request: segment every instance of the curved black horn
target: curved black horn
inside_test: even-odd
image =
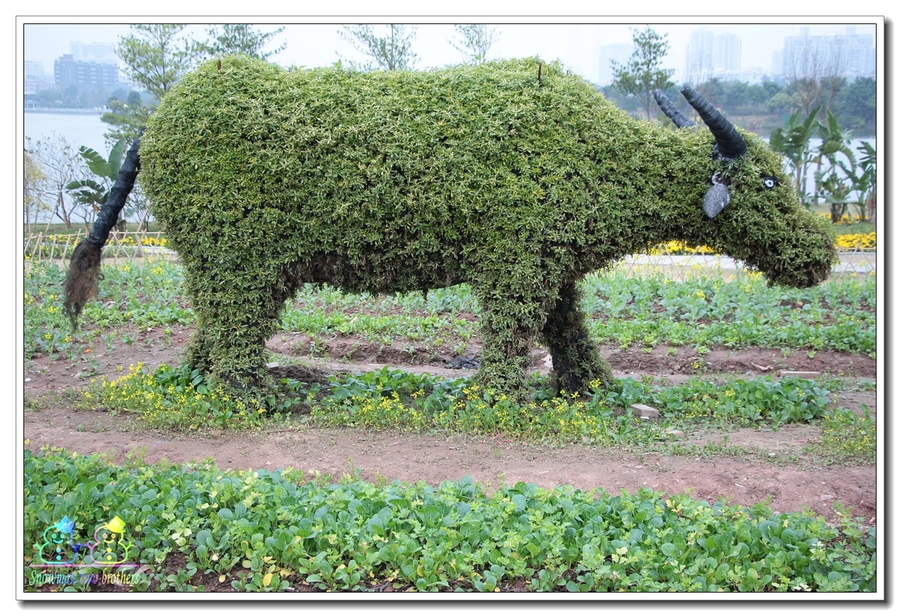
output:
[[[743,138],[736,130],[733,125],[700,94],[689,86],[685,86],[681,91],[684,97],[698,113],[716,138],[719,153],[722,157],[732,159],[741,156],[748,148]]]
[[[653,95],[662,112],[679,128],[694,127],[695,123],[679,112],[675,106],[667,96],[660,89],[654,89]]]

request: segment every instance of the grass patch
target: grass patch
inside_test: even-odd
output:
[[[876,442],[876,421],[870,416],[868,407],[863,405],[863,417],[851,412],[838,410],[827,415],[822,422],[822,434],[818,439],[805,447],[803,451],[821,458],[833,464],[841,464],[846,466],[875,464],[877,451]]]

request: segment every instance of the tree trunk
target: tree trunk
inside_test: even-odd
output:
[[[868,222],[875,223],[877,219],[877,199],[874,190],[868,197],[866,201],[866,206]]]
[[[831,211],[831,217],[832,223],[836,224],[839,223],[844,213],[846,208],[846,204],[832,203],[830,207]]]
[[[71,221],[68,212],[66,211],[64,199],[62,190],[60,189],[58,193],[57,215],[63,220],[66,230],[71,229]]]

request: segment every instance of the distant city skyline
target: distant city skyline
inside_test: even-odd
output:
[[[876,29],[873,23],[772,23],[654,23],[650,20],[646,23],[594,24],[590,23],[558,24],[510,23],[493,25],[500,31],[500,37],[489,52],[488,58],[538,55],[547,60],[559,59],[568,67],[590,80],[601,84],[609,74],[609,60],[603,49],[615,49],[627,59],[632,42],[632,28],[642,29],[648,25],[659,33],[667,35],[669,50],[662,67],[675,70],[674,79],[679,83],[689,78],[689,58],[692,39],[700,29],[715,40],[739,42],[741,60],[738,74],[773,75],[773,55],[782,52],[785,38],[799,36],[805,31],[814,36],[843,34],[853,27],[858,34],[876,35]],[[40,62],[46,74],[53,75],[53,62],[64,54],[83,55],[86,61],[103,61],[98,56],[115,44],[119,37],[128,35],[130,30],[127,24],[81,24],[37,23],[24,26],[24,58],[26,62]],[[284,66],[328,66],[340,58],[361,59],[361,55],[339,36],[340,24],[286,24],[256,24],[260,30],[268,31],[284,25],[285,31],[277,36],[273,46],[286,41],[287,48],[270,59]],[[417,68],[437,67],[462,61],[461,54],[448,43],[457,35],[451,24],[419,24],[413,49],[419,57]],[[191,35],[199,39],[206,38],[206,25],[195,24],[188,27]]]

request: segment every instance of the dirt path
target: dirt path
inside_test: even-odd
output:
[[[776,431],[746,429],[731,433],[715,457],[646,454],[581,445],[550,447],[527,444],[498,436],[481,438],[444,434],[430,435],[348,429],[321,429],[302,426],[289,430],[213,438],[152,432],[137,428],[131,419],[92,411],[79,411],[64,392],[81,389],[89,382],[87,363],[71,364],[39,357],[26,365],[24,435],[33,451],[44,445],[62,447],[83,454],[106,452],[121,464],[131,452],[141,452],[144,461],[181,463],[211,459],[222,469],[294,468],[331,475],[336,479],[356,471],[364,481],[394,480],[434,484],[468,475],[489,488],[524,481],[547,487],[569,485],[585,490],[599,488],[615,493],[623,489],[633,493],[643,486],[670,493],[691,492],[694,498],[712,501],[720,498],[746,505],[770,499],[772,509],[783,512],[807,509],[834,521],[833,502],[851,508],[853,514],[874,521],[877,503],[875,466],[813,468],[802,454],[803,445],[818,435],[820,429],[806,425],[786,427]],[[837,353],[784,353],[766,348],[743,351],[712,350],[701,358],[690,349],[661,347],[653,350],[605,348],[617,376],[661,375],[678,382],[701,370],[712,378],[728,373],[751,377],[783,370],[814,370],[837,376],[875,378],[875,362],[869,358]],[[410,353],[399,348],[377,347],[358,340],[335,340],[318,367],[325,370],[372,370],[386,363],[406,369],[455,376],[472,373],[448,367],[449,356],[441,353]],[[150,368],[162,363],[178,364],[189,330],[177,329],[161,344],[161,332],[142,332],[130,348],[94,349],[95,376],[120,377],[119,367],[142,361]],[[286,364],[295,361],[304,340],[279,335],[268,344]],[[838,393],[842,406],[859,410],[863,404],[876,413],[876,391]],[[683,444],[721,443],[721,434],[687,434]],[[355,350],[350,362],[336,361],[348,347]],[[535,352],[535,368],[542,368],[542,352]],[[285,366],[276,369],[288,373],[299,369]]]

